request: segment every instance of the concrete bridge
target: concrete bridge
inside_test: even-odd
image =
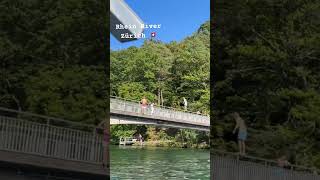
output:
[[[179,128],[188,129],[193,129],[203,131],[210,131],[210,118],[211,117],[191,112],[182,111],[176,110],[172,108],[161,106],[154,106],[153,112],[150,105],[143,114],[142,112],[141,105],[137,102],[123,99],[116,97],[111,97],[110,102],[110,125],[117,124],[137,124],[154,125],[158,126]]]
[[[320,180],[319,170],[315,169],[311,169],[306,167],[294,165],[289,165],[288,167],[282,168],[278,166],[276,161],[269,160],[248,156],[241,157],[237,154],[233,153],[228,153],[220,151],[211,150],[211,180]]]
[[[84,179],[93,180],[108,179],[109,170],[102,167],[103,152],[102,139],[102,135],[98,133],[96,127],[45,116],[3,108],[0,108],[0,179],[11,179],[15,180],[26,179],[76,179],[80,180]]]

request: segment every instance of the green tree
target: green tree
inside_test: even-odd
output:
[[[237,110],[246,121],[249,127],[248,149],[250,154],[263,157],[274,158],[283,151],[289,152],[293,162],[309,165],[319,154],[317,150],[319,146],[319,94],[319,67],[320,51],[319,47],[320,33],[319,25],[320,21],[318,14],[320,10],[320,2],[311,0],[304,1],[300,0],[291,1],[287,0],[252,0],[244,1],[235,0],[226,2],[218,1],[216,9],[216,20],[213,31],[214,56],[215,57],[213,73],[215,85],[212,89],[215,107],[213,110],[214,116],[212,132],[212,145],[216,148],[220,148],[230,151],[234,151],[236,138],[231,133],[234,122],[227,114]]]

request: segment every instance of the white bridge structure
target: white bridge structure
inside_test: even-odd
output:
[[[4,108],[0,108],[0,166],[7,167],[13,167],[15,172],[0,170],[0,179],[4,179],[27,180],[26,176],[31,172],[38,177],[33,180],[44,179],[43,175],[47,179],[65,179],[66,176],[81,180],[96,179],[98,180],[109,179],[109,171],[102,166],[102,162],[104,153],[103,138],[100,127],[69,121],[62,119]],[[226,152],[215,150],[211,150],[211,180],[320,180],[319,170],[295,165],[290,165],[284,168],[278,166],[276,161],[247,156],[240,156],[234,153]],[[172,127],[193,128],[203,130],[209,130],[209,117],[192,113],[177,111],[163,107],[155,107],[153,114],[149,111],[145,114],[141,114],[139,103],[127,101],[122,99],[112,98],[110,102],[111,115],[112,121],[122,121],[125,123],[147,123]],[[22,172],[25,175],[18,175]]]
[[[101,165],[103,161],[103,142],[102,129],[93,125],[89,125],[52,117],[26,112],[19,111],[0,107],[0,167],[5,167],[10,169],[10,173],[0,168],[0,179],[28,180],[31,179],[35,180],[42,179],[71,179],[97,179],[101,180],[109,178],[109,170]]]
[[[253,157],[251,156],[239,156],[238,154],[227,152],[211,150],[211,180],[320,180],[319,170],[297,165],[290,165],[286,167],[279,167],[276,161]]]
[[[143,22],[140,18],[129,6],[124,0],[110,0],[110,30],[112,34],[118,41],[122,42],[126,42],[130,41],[137,40],[137,38],[122,38],[121,35],[126,34],[131,35],[135,35],[137,36],[143,33],[144,30],[142,26]],[[128,26],[135,26],[135,28],[133,28],[127,29],[129,28],[118,29],[117,26],[121,26],[120,25],[125,27]]]
[[[131,124],[152,125],[168,127],[187,129],[193,129],[203,131],[210,131],[210,117],[208,116],[191,112],[175,110],[176,109],[162,106],[154,106],[153,109],[149,106],[147,108],[143,113],[140,102],[131,101],[123,99],[116,97],[111,97],[110,102],[110,125],[121,124]]]

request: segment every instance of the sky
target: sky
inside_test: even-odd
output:
[[[124,0],[135,12],[142,20],[146,24],[161,24],[161,29],[145,29],[144,33],[145,33],[147,39],[151,37],[151,32],[156,32],[156,39],[167,43],[173,41],[180,41],[196,32],[200,26],[202,24],[210,19],[210,0]],[[110,45],[112,50],[116,50],[125,49],[131,46],[136,46],[138,47],[142,45],[145,39],[139,39],[135,41],[127,42],[123,43],[119,42],[110,34]]]

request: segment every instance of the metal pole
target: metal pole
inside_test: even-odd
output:
[[[46,128],[45,143],[44,154],[47,155],[48,151],[48,147],[49,135],[50,121],[51,120],[47,118],[46,121],[47,119]]]
[[[94,152],[95,144],[95,138],[96,134],[95,129],[93,130],[92,141],[90,151],[91,151],[90,156],[90,160],[93,161],[94,159],[94,154],[95,150]]]

